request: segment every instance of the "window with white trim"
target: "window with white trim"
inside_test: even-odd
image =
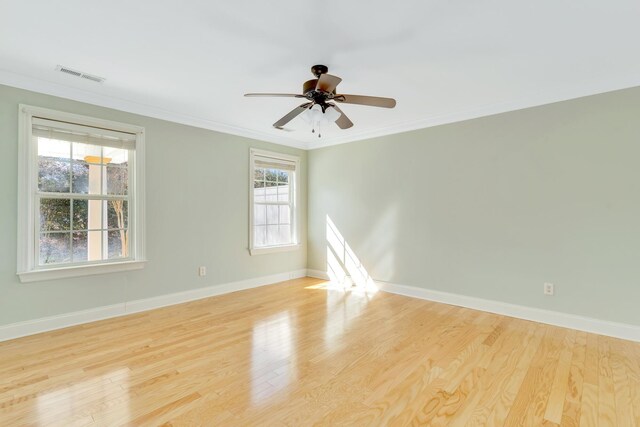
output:
[[[251,254],[294,249],[299,247],[297,223],[298,223],[297,198],[299,163],[298,157],[254,149],[250,153],[250,248]]]
[[[33,107],[21,106],[20,168],[18,273],[22,281],[41,280],[139,268],[143,259],[142,231],[142,155],[143,131],[140,127]]]

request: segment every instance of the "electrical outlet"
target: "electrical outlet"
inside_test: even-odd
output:
[[[200,266],[198,270],[199,277],[200,276],[206,276],[206,267],[204,266]]]
[[[543,291],[545,295],[554,295],[554,285],[551,283],[544,283],[544,287]]]

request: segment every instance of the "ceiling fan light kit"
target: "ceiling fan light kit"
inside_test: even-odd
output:
[[[307,124],[311,125],[313,134],[317,128],[319,139],[321,136],[321,126],[327,125],[330,123],[334,123],[342,115],[333,107],[328,104],[324,110],[319,104],[315,104],[304,112],[301,116]]]
[[[263,93],[247,93],[244,97],[284,97],[303,98],[308,101],[297,107],[273,124],[275,128],[280,129],[294,118],[303,113],[303,119],[312,126],[312,133],[318,128],[318,136],[321,137],[320,126],[326,124],[335,122],[340,129],[348,129],[354,125],[351,121],[338,106],[330,101],[346,104],[353,104],[386,108],[394,108],[396,104],[395,99],[358,95],[336,94],[336,87],[343,80],[339,77],[328,74],[328,67],[324,65],[313,65],[310,70],[316,78],[303,83],[303,94]]]

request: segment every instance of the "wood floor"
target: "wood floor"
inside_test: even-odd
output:
[[[497,426],[640,426],[640,344],[391,294],[326,289],[325,282],[307,278],[0,343],[0,426],[43,425],[76,426],[89,425],[244,426],[368,425]]]

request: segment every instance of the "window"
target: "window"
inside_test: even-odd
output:
[[[250,251],[252,255],[261,253],[295,249],[299,248],[297,222],[297,191],[298,185],[297,174],[299,170],[299,158],[292,156],[252,149],[250,153],[250,243]]]
[[[23,282],[134,269],[143,267],[142,203],[143,185],[142,163],[143,143],[143,129],[139,127],[28,106],[20,106],[20,132],[18,274]]]

